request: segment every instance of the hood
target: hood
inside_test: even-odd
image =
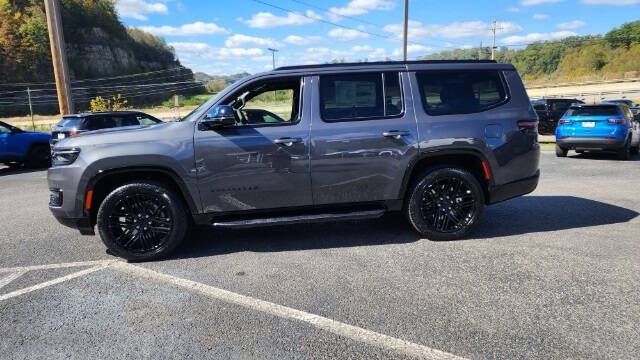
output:
[[[48,142],[51,137],[51,134],[42,132],[36,132],[26,131],[22,133],[22,136],[26,136],[30,138],[44,141]]]
[[[161,141],[168,138],[174,138],[180,136],[188,136],[193,137],[194,122],[167,122],[149,126],[139,126],[141,125],[103,129],[84,132],[72,137],[62,140],[56,144],[56,147],[74,147],[101,146],[113,144],[137,142],[157,141]]]

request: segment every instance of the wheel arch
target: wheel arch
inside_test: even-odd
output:
[[[96,224],[96,218],[98,209],[105,197],[118,187],[124,184],[136,181],[146,181],[159,182],[165,184],[179,196],[182,198],[191,218],[198,213],[198,208],[185,183],[173,170],[162,167],[154,166],[152,167],[129,167],[113,169],[99,173],[90,180],[82,196],[83,198],[82,204],[86,205],[88,192],[92,192],[90,209],[84,209],[90,217],[92,226]]]
[[[493,173],[490,163],[483,154],[477,151],[469,150],[441,150],[443,151],[428,152],[422,154],[412,161],[403,178],[400,195],[402,199],[406,200],[410,187],[422,173],[422,172],[431,167],[448,165],[462,168],[470,172],[478,181],[482,187],[485,198],[485,203],[489,203],[489,192],[490,188],[493,184]]]

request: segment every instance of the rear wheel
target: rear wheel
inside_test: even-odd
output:
[[[618,159],[623,160],[629,160],[631,156],[631,149],[630,140],[628,140],[623,147],[619,150],[618,151],[617,156],[618,154]]]
[[[463,237],[475,226],[484,209],[484,195],[481,186],[474,176],[465,170],[458,168],[445,167],[431,169],[423,174],[414,184],[411,190],[406,208],[409,220],[415,229],[422,235],[431,240],[454,240]]]
[[[188,224],[186,209],[180,197],[164,185],[156,183],[132,183],[120,187],[109,194],[100,206],[97,217],[97,225],[102,240],[113,254],[129,260],[151,260],[166,256],[183,242]]]
[[[38,168],[49,167],[51,163],[51,151],[49,145],[34,145],[29,152],[26,163],[28,167],[33,168]]]
[[[555,148],[556,156],[559,157],[566,157],[568,152],[568,150],[563,148],[556,144]]]
[[[640,152],[640,143],[638,146],[632,147],[631,146],[630,153],[632,155],[638,155]]]

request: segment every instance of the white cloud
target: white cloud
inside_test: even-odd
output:
[[[142,26],[138,28],[155,35],[166,36],[180,36],[203,35],[230,33],[230,30],[221,27],[213,23],[195,22],[190,24],[185,24],[179,27],[167,26]]]
[[[283,40],[284,42],[289,44],[301,46],[308,45],[312,43],[317,43],[321,41],[322,41],[322,37],[318,36],[312,36],[304,37],[296,35],[289,35]]]
[[[586,23],[582,21],[578,20],[573,20],[573,21],[557,24],[557,28],[561,30],[574,30],[582,27],[586,25]]]
[[[521,2],[522,6],[532,6],[544,4],[549,4],[558,3],[563,1],[565,0],[522,0]]]
[[[640,0],[582,0],[583,5],[584,4],[591,5],[602,5],[623,6],[629,6],[633,5],[640,4]]]
[[[568,37],[577,35],[576,33],[569,31],[558,31],[560,32],[542,33],[532,33],[522,36],[510,36],[505,38],[501,40],[501,43],[505,45],[520,45],[543,41],[554,40],[559,40]]]
[[[506,9],[506,11],[512,13],[516,13],[520,12],[520,9],[516,7],[510,7]]]
[[[388,0],[352,0],[344,7],[333,7],[329,9],[332,14],[346,16],[360,15],[365,14],[372,10],[392,10],[395,6],[395,2]]]
[[[485,37],[489,32],[491,24],[480,21],[456,22],[444,25],[434,24],[423,24],[418,21],[409,21],[409,29],[408,31],[409,39],[419,39],[429,37],[438,37],[455,39],[456,38],[477,38]],[[520,32],[523,30],[521,26],[515,23],[507,22],[499,22],[498,27],[504,28],[498,32],[501,36]],[[385,31],[395,34],[398,38],[402,38],[402,24],[391,24],[384,27]]]
[[[356,52],[362,52],[371,51],[372,49],[372,47],[368,45],[356,45],[351,48],[351,51]]]
[[[550,18],[548,14],[540,13],[536,13],[531,17],[536,20],[542,20]]]
[[[328,35],[331,37],[336,38],[343,41],[349,41],[358,39],[362,39],[370,37],[370,35],[366,33],[352,29],[336,28],[329,31]]]
[[[191,59],[195,58],[200,59],[207,59],[222,60],[235,58],[266,59],[263,50],[259,48],[229,48],[231,47],[216,48],[206,43],[196,42],[173,42],[168,44],[173,47],[180,58]]]
[[[385,49],[383,48],[377,48],[373,51],[368,53],[367,58],[369,59],[376,60],[385,59],[389,57]]]
[[[225,46],[229,48],[233,48],[240,47],[246,44],[251,44],[263,47],[276,47],[281,45],[278,42],[272,39],[268,38],[264,38],[256,37],[240,34],[234,34],[226,39]]]
[[[153,3],[142,0],[117,0],[116,5],[116,9],[120,17],[131,18],[144,21],[148,19],[147,14],[168,14],[168,9],[166,5],[160,2]]]
[[[433,51],[433,48],[417,44],[411,44],[407,46],[407,52],[408,56],[410,55],[414,55],[422,56],[427,54],[428,53]],[[402,48],[398,48],[393,51],[393,56],[395,57],[399,57],[403,55],[403,50]]]
[[[260,12],[255,14],[249,19],[238,18],[238,20],[253,28],[271,28],[289,25],[301,25],[310,24],[323,17],[308,9],[304,15],[290,12],[285,16],[278,16],[268,12]]]

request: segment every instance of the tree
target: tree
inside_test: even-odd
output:
[[[127,108],[128,101],[121,96],[119,93],[118,95],[111,97],[111,99],[98,96],[90,101],[90,112],[112,111],[116,111],[123,110]]]
[[[218,79],[210,80],[205,85],[207,91],[212,93],[216,93],[222,90],[228,86],[227,81],[221,78]]]

